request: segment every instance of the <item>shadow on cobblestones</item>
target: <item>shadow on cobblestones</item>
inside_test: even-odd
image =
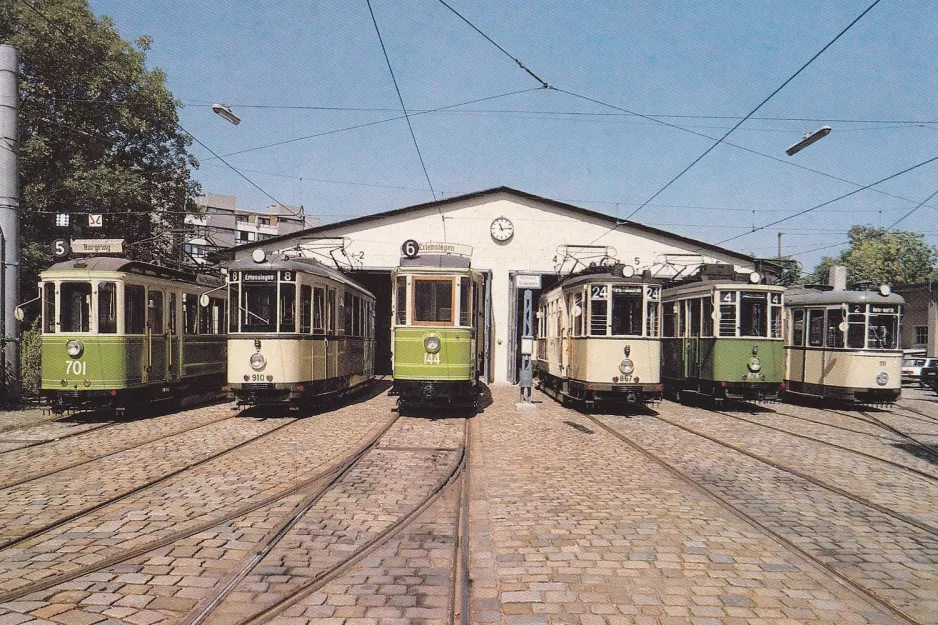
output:
[[[899,443],[894,443],[893,446],[906,452],[917,458],[928,462],[934,465],[938,466],[938,445],[933,444]]]
[[[483,412],[493,404],[492,393],[488,386],[480,382],[480,390],[478,396],[471,405],[457,404],[406,401],[402,399],[399,400],[395,409],[400,416],[426,418],[431,420],[450,419],[462,419],[471,418]]]
[[[347,406],[368,401],[377,397],[387,392],[391,385],[391,380],[374,380],[359,389],[340,397],[326,397],[307,406],[303,406],[296,410],[281,406],[252,406],[241,411],[241,416],[264,419],[287,418],[303,418],[316,416],[331,412]]]

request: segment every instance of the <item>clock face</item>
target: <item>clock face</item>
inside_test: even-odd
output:
[[[492,223],[490,229],[491,236],[496,241],[502,242],[510,240],[514,233],[514,228],[512,223],[507,217],[498,217]]]

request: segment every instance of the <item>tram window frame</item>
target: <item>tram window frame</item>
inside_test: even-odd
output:
[[[807,346],[812,347],[824,347],[824,338],[825,332],[824,327],[826,315],[824,309],[809,309],[807,312],[806,332],[807,336]]]
[[[669,338],[674,338],[676,335],[676,314],[677,302],[665,302],[662,317],[662,336]]]
[[[395,299],[396,313],[396,324],[400,326],[404,326],[408,325],[408,309],[407,286],[407,276],[401,275],[396,276],[396,295]]]
[[[411,284],[412,296],[412,324],[420,326],[438,325],[443,326],[454,326],[454,310],[456,299],[456,282],[454,277],[428,276],[413,276]],[[419,301],[425,293],[429,293],[430,299],[426,304],[426,312],[431,313],[435,319],[420,319],[423,312]],[[439,288],[447,283],[449,287],[449,307],[438,306],[438,299],[441,293],[445,294],[446,290]],[[435,283],[431,291],[423,290],[427,285]],[[448,319],[444,318],[443,311],[449,311]]]
[[[311,333],[312,327],[312,316],[313,288],[311,285],[303,284],[300,286],[299,311],[299,329],[300,333],[307,334]]]
[[[165,300],[163,291],[158,289],[148,289],[147,299],[148,327],[152,334],[163,334],[165,329],[165,313],[164,304]]]
[[[783,309],[783,302],[781,293],[770,292],[768,296],[769,304],[769,338],[778,339],[783,339],[784,335],[783,318],[784,318]]]
[[[688,300],[689,320],[688,326],[689,336],[693,338],[698,338],[701,336],[702,328],[702,319],[701,315],[702,303],[702,299],[695,298]]]
[[[660,332],[660,315],[661,305],[659,301],[654,301],[648,300],[646,304],[645,331],[645,336],[654,338],[659,336]]]
[[[226,308],[224,299],[211,297],[208,305],[204,307],[200,306],[199,319],[199,334],[204,335],[211,335],[224,334],[223,329],[225,325],[222,311]]]
[[[582,293],[571,293],[567,295],[567,306],[570,329],[570,334],[575,337],[582,336],[582,319],[584,316],[582,303]],[[576,315],[577,306],[580,306],[580,314]]]
[[[59,287],[59,326],[60,332],[70,334],[91,332],[92,316],[92,284],[87,281],[62,281]],[[67,322],[66,317],[70,317]]]
[[[191,293],[184,293],[182,297],[183,331],[183,335],[195,335],[198,331],[198,311],[199,307],[198,300],[198,295]]]
[[[677,337],[685,338],[687,333],[687,300],[680,300],[680,305],[676,308],[677,333]]]
[[[899,325],[899,315],[888,313],[870,313],[868,317],[867,326],[867,344],[869,349],[886,350],[891,350],[898,349]],[[891,334],[886,334],[882,338],[873,335],[874,327],[874,319],[883,319],[891,321],[892,329],[886,331]],[[874,339],[878,344],[874,345]],[[880,325],[875,327],[884,327]]]
[[[615,336],[643,337],[643,315],[644,291],[643,286],[612,285],[610,296],[611,309],[610,314],[610,335]],[[620,302],[624,303],[623,307],[627,306],[631,309],[628,317],[629,323],[624,323],[623,316],[619,314]]]
[[[701,298],[701,337],[712,338],[714,335],[714,310],[712,296],[709,295]]]
[[[470,321],[471,317],[471,283],[469,277],[462,275],[459,279],[459,325],[463,327],[467,327],[471,325]]]
[[[146,304],[147,300],[145,286],[137,284],[124,284],[124,335],[141,335],[146,333]]]
[[[719,304],[719,323],[717,328],[719,337],[734,337],[738,336],[738,292],[734,290],[727,290],[723,291],[717,291]]]
[[[167,318],[167,325],[169,334],[176,335],[178,330],[176,322],[177,322],[177,314],[176,310],[177,298],[176,292],[168,292],[168,305],[167,309],[168,313]]]
[[[279,287],[277,305],[278,331],[282,333],[295,333],[297,328],[296,302],[297,302],[296,284],[292,282],[280,282]]]
[[[611,290],[607,284],[592,284],[588,286],[589,292],[589,336],[608,336],[610,327],[610,294]]]
[[[341,316],[341,326],[345,337],[352,336],[352,315],[351,311],[352,303],[352,294],[346,290],[343,293],[340,306],[342,311]]]
[[[48,282],[43,284],[43,317],[42,322],[43,332],[47,334],[55,334],[57,323],[56,310],[56,283]]]
[[[327,295],[326,317],[327,327],[327,333],[330,335],[336,335],[337,319],[336,305],[337,303],[336,290],[332,288],[327,288]]]
[[[266,283],[250,283],[241,285],[241,298],[239,305],[240,331],[250,333],[273,333],[277,331],[278,313],[278,301],[277,284],[268,282]],[[261,296],[267,297],[268,301],[266,305],[269,309],[269,319],[260,314],[264,304],[256,299]]]
[[[118,294],[117,283],[112,281],[102,281],[97,284],[97,332],[101,334],[117,334],[117,300]],[[104,295],[105,292],[109,293],[110,302],[107,302]]]
[[[827,309],[825,317],[826,317],[825,324],[826,328],[825,333],[825,346],[833,348],[844,348],[846,343],[845,338],[845,333],[839,327],[844,320],[844,310],[839,308],[831,308]]]
[[[742,290],[739,294],[738,301],[739,307],[738,322],[739,336],[749,338],[768,338],[770,327],[769,321],[770,311],[768,292]],[[759,310],[761,304],[761,322],[755,313]]]
[[[803,309],[797,309],[792,311],[791,345],[795,347],[803,347],[806,333],[805,312]]]
[[[326,289],[323,287],[313,287],[313,304],[312,333],[319,335],[326,333],[327,324],[326,303]]]
[[[362,313],[361,306],[362,302],[361,298],[357,296],[353,296],[352,301],[352,336],[360,337],[363,336],[362,327]]]
[[[229,333],[233,333],[240,332],[240,309],[241,305],[240,294],[240,283],[233,281],[229,283],[228,296],[228,325]]]

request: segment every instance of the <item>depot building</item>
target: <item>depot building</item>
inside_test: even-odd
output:
[[[349,270],[349,275],[376,296],[376,374],[391,374],[391,271],[400,265],[402,256],[414,254],[413,244],[435,253],[468,254],[473,268],[485,275],[485,380],[489,382],[516,382],[520,365],[521,314],[524,290],[532,290],[535,302],[542,291],[556,284],[563,276],[609,258],[656,277],[666,278],[691,274],[703,263],[730,264],[742,273],[764,270],[759,261],[751,256],[555,200],[548,199],[506,187],[500,187],[315,227],[222,251],[227,259],[248,259],[256,248],[271,253],[295,250],[327,264]]]

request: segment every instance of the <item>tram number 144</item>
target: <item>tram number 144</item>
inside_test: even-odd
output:
[[[440,364],[440,353],[424,353],[424,364],[436,365]]]

